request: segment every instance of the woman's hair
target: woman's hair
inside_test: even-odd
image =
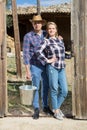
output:
[[[47,31],[49,27],[49,25],[54,25],[56,29],[56,32],[55,37],[58,37],[58,28],[55,22],[48,22],[46,26]],[[48,39],[49,35],[48,33],[46,37],[47,37]]]

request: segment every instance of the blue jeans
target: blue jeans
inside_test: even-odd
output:
[[[50,65],[47,65],[47,72],[49,80],[50,94],[51,95],[52,109],[56,110],[56,109],[60,108],[65,99],[66,95],[67,97],[68,90],[66,78],[65,69],[57,69]]]
[[[33,85],[37,87],[37,90],[35,90],[33,100],[33,104],[34,110],[36,108],[40,108],[39,101],[39,96],[40,84],[40,80],[41,82],[41,94],[42,98],[41,96],[42,100],[42,107],[48,107],[48,93],[49,87],[48,80],[46,72],[46,66],[42,66],[42,65],[39,66],[31,65],[30,69],[31,71],[32,77],[32,81]]]

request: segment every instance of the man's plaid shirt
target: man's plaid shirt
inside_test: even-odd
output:
[[[58,69],[64,68],[65,66],[65,61],[64,63],[65,55],[65,49],[64,44],[62,40],[58,40],[58,38],[55,39],[51,38],[48,39],[44,38],[44,41],[38,49],[37,52],[37,56],[39,60],[40,60],[43,65],[47,63],[47,59],[49,59],[53,57],[53,55],[55,55],[57,59],[57,61],[56,62],[51,64],[53,66]]]
[[[38,60],[35,52],[36,52],[38,47],[39,47],[43,40],[46,35],[46,33],[47,32],[43,31],[42,32],[41,36],[40,36],[33,31],[32,31],[28,33],[24,36],[23,45],[23,57],[24,63],[25,65],[32,64],[37,65],[41,65],[41,62]]]

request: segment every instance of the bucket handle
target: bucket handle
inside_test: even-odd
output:
[[[32,79],[30,80],[26,80],[26,77],[24,82],[23,85],[23,86],[28,84],[25,83],[29,82],[32,83],[28,85],[34,86],[33,85],[33,80]]]

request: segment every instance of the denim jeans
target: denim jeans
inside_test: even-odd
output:
[[[65,69],[57,69],[50,65],[46,65],[48,66],[45,68],[47,68],[47,72],[49,80],[50,94],[51,95],[52,109],[56,110],[56,109],[60,108],[65,99],[66,95],[67,97],[68,90],[66,78]]]
[[[37,87],[37,90],[34,91],[33,104],[34,110],[36,108],[40,108],[39,101],[39,97],[40,99],[39,95],[40,85],[40,80],[41,82],[41,93],[42,103],[42,107],[47,107],[48,105],[48,93],[49,87],[48,80],[46,72],[46,66],[42,66],[42,65],[39,66],[31,65],[30,70],[31,68],[32,80],[32,84]]]

